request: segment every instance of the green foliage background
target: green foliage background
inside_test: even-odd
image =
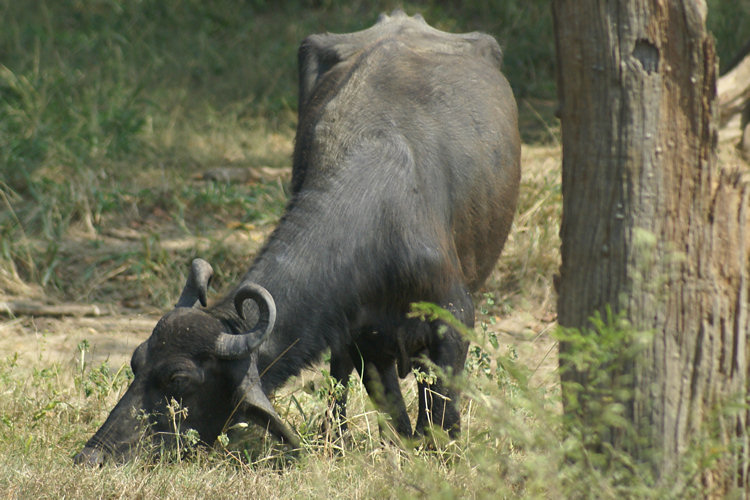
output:
[[[0,0],[0,172],[0,267],[8,276],[44,286],[48,292],[76,299],[91,299],[89,292],[68,283],[63,264],[68,261],[61,240],[71,227],[81,225],[91,232],[129,223],[122,215],[163,210],[177,219],[177,225],[191,234],[212,223],[200,201],[212,198],[215,217],[251,222],[268,215],[277,216],[283,204],[283,190],[246,189],[231,193],[206,193],[184,188],[185,179],[204,169],[225,162],[220,145],[196,150],[196,139],[226,129],[292,136],[296,117],[296,48],[305,35],[321,31],[344,32],[368,28],[380,13],[400,6],[410,13],[421,12],[431,24],[448,31],[485,31],[497,37],[505,51],[505,71],[521,103],[523,133],[526,140],[549,141],[548,128],[554,126],[554,45],[549,2],[540,0],[491,2],[293,0],[273,2],[258,0],[108,0],[26,1]],[[711,0],[709,25],[716,32],[721,61],[729,60],[745,40],[750,40],[749,3]],[[265,153],[244,137],[245,162],[275,166],[287,166],[289,157]],[[259,210],[257,199],[268,201]]]
[[[548,142],[554,127],[554,43],[549,2],[541,0],[490,2],[292,0],[273,2],[258,0],[32,0],[26,1],[0,0],[0,197],[0,269],[13,279],[42,285],[47,292],[73,299],[101,298],[86,287],[72,285],[65,270],[69,257],[61,241],[72,227],[82,226],[90,233],[133,223],[135,215],[162,210],[176,219],[176,226],[193,235],[220,219],[249,223],[278,216],[286,194],[276,188],[212,188],[211,193],[185,186],[185,179],[207,168],[226,162],[226,144],[209,143],[216,132],[234,134],[244,152],[243,163],[288,167],[288,157],[259,147],[269,132],[292,137],[296,118],[296,48],[305,35],[319,31],[344,32],[370,27],[379,14],[400,6],[410,13],[421,12],[431,24],[448,31],[484,31],[496,36],[505,50],[505,71],[520,102],[524,140]],[[721,61],[728,61],[750,36],[750,2],[709,1],[709,27],[716,33]],[[176,273],[164,269],[158,284]],[[208,218],[204,201],[210,200],[213,218]],[[151,299],[164,295],[168,292],[153,291]]]

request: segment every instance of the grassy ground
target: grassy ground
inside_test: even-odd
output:
[[[278,2],[222,0],[139,1],[81,0],[68,2],[0,0],[0,283],[0,302],[35,299],[37,304],[96,303],[104,314],[98,317],[2,316],[0,327],[0,497],[176,498],[217,497],[445,497],[619,497],[630,483],[584,465],[567,467],[563,458],[577,443],[561,440],[556,362],[554,295],[551,279],[559,264],[560,154],[554,108],[552,27],[547,2],[463,2],[460,10],[431,1],[402,3],[409,14],[420,10],[431,24],[450,31],[482,30],[495,34],[506,48],[505,68],[518,97],[524,143],[521,200],[512,235],[495,272],[476,299],[478,324],[467,365],[462,436],[439,452],[382,444],[377,432],[377,417],[358,382],[351,387],[351,440],[345,444],[321,438],[317,431],[326,407],[327,380],[320,367],[289,383],[276,397],[276,407],[305,438],[304,451],[297,460],[286,460],[272,446],[229,444],[189,457],[94,470],[72,467],[71,458],[106,416],[128,383],[127,361],[134,347],[147,336],[162,311],[174,304],[193,256],[206,257],[218,272],[210,295],[215,297],[243,272],[284,208],[296,113],[296,46],[306,34],[328,30],[342,32],[365,28],[396,3],[345,2],[332,0]],[[733,34],[750,32],[735,11],[717,8],[715,22]],[[411,411],[416,407],[414,381],[409,377],[403,387]]]

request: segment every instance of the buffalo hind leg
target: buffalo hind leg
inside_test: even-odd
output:
[[[425,374],[418,379],[419,408],[416,432],[423,433],[433,425],[439,426],[454,438],[460,431],[460,391],[450,379],[462,373],[465,364],[469,343],[458,331],[439,321],[433,321],[431,325],[431,333],[428,345],[429,364],[435,366],[437,372],[434,377],[429,376],[429,366],[422,363],[416,363],[418,370]],[[474,326],[474,310],[470,295],[464,288],[460,286],[449,300],[442,302],[442,307],[452,313],[458,320],[469,328]]]

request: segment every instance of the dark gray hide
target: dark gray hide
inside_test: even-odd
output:
[[[211,307],[182,307],[205,301],[206,280],[200,276],[205,263],[195,264],[177,308],[166,315],[133,357],[135,380],[105,423],[76,458],[76,462],[99,463],[108,455],[125,459],[142,433],[168,437],[170,430],[161,419],[167,399],[178,398],[189,411],[180,428],[195,428],[209,444],[227,424],[240,420],[255,419],[286,441],[296,444],[296,437],[280,420],[266,396],[331,348],[333,374],[343,381],[356,366],[376,403],[391,413],[398,431],[407,435],[412,432],[397,380],[423,358],[454,374],[463,370],[468,342],[452,329],[438,335],[438,324],[424,324],[405,318],[413,301],[430,301],[451,310],[464,324],[473,325],[474,315],[470,293],[484,281],[495,264],[510,229],[518,195],[520,150],[515,100],[500,70],[501,52],[493,37],[477,33],[457,35],[434,30],[421,19],[395,12],[367,30],[350,34],[312,35],[299,48],[300,98],[291,198],[285,214],[237,288]],[[455,434],[459,428],[458,394],[442,377],[431,388],[421,385],[418,431],[432,422]],[[149,415],[148,428],[136,416],[139,412]],[[433,390],[447,398],[429,397]]]

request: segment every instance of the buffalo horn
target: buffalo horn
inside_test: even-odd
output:
[[[242,414],[266,427],[274,434],[295,448],[299,447],[299,439],[291,429],[284,423],[263,391],[257,365],[258,353],[250,353],[250,364],[235,394]]]
[[[192,308],[198,300],[204,308],[207,304],[206,296],[210,281],[213,276],[213,269],[207,261],[197,258],[192,261],[190,273],[185,286],[175,307],[185,307]]]
[[[236,359],[244,357],[256,349],[273,329],[276,318],[276,310],[275,303],[270,293],[260,285],[253,283],[246,283],[236,293],[234,300],[235,309],[240,318],[244,319],[243,305],[245,300],[251,299],[258,305],[259,317],[255,326],[248,332],[236,335],[220,333],[216,341],[216,356],[227,359]]]

